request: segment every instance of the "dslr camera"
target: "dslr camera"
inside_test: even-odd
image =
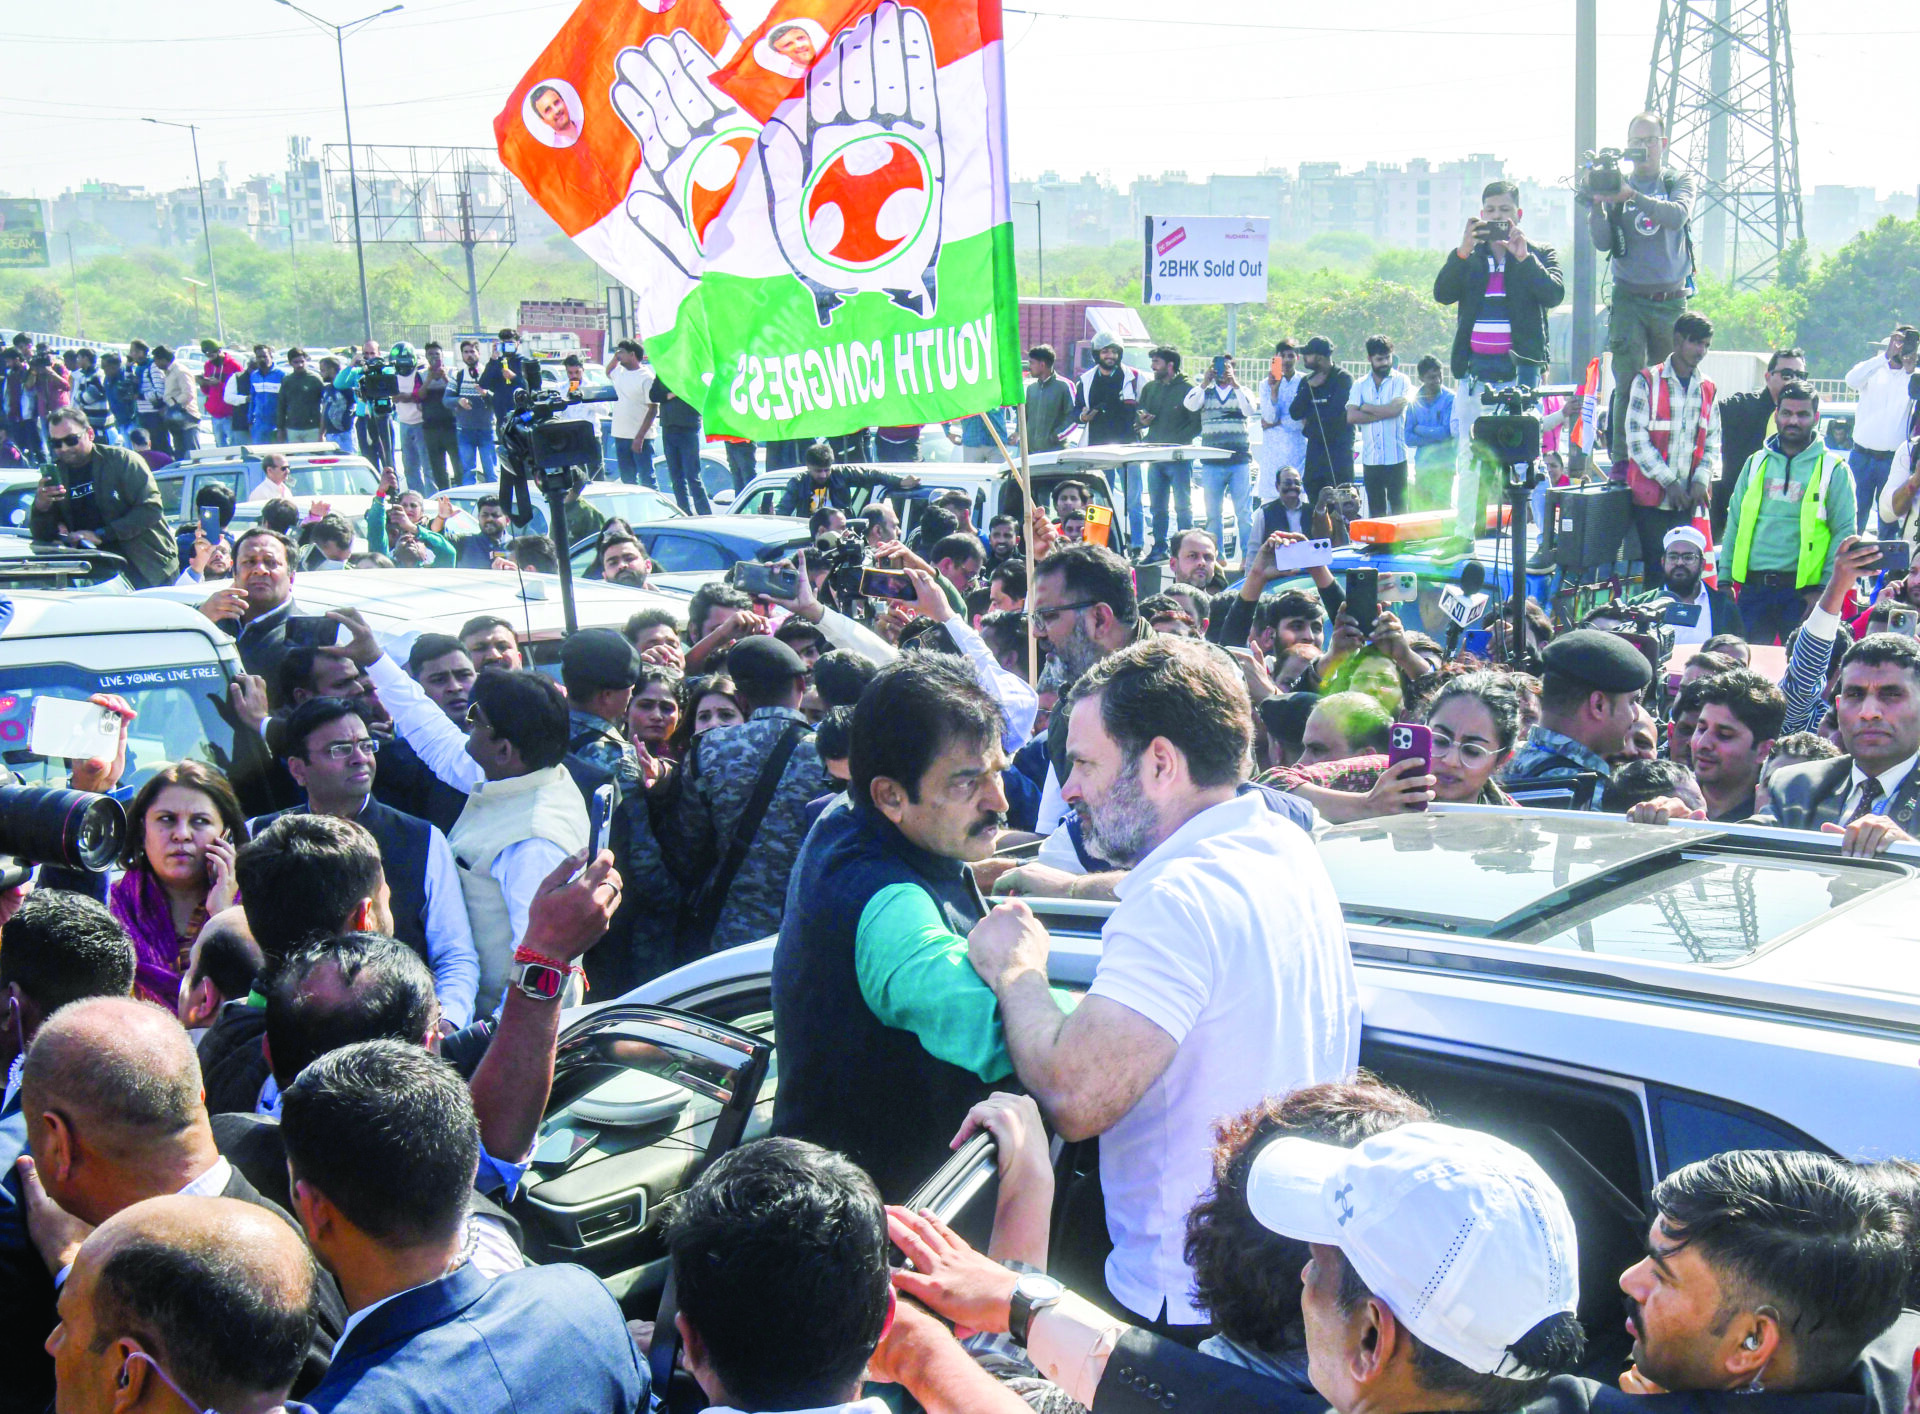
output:
[[[1619,193],[1626,183],[1621,164],[1633,165],[1645,160],[1647,153],[1646,148],[1623,149],[1604,148],[1586,155],[1577,183],[1577,192],[1583,196],[1610,196]]]
[[[107,795],[48,786],[19,785],[12,771],[0,765],[0,889],[14,888],[26,881],[35,865],[44,864],[72,870],[105,871],[120,857],[127,825],[121,802]]]

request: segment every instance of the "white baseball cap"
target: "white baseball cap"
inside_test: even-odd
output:
[[[1536,1378],[1553,1372],[1526,1368],[1508,1350],[1542,1320],[1577,1309],[1577,1240],[1573,1220],[1557,1187],[1526,1153],[1490,1135],[1436,1123],[1414,1123],[1371,1137],[1353,1149],[1292,1137],[1273,1140],[1256,1156],[1247,1181],[1248,1206],[1261,1225],[1282,1236],[1340,1248],[1361,1279],[1421,1341],[1479,1373],[1518,1379]]]

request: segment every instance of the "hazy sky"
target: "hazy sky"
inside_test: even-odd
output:
[[[1308,160],[1400,162],[1486,151],[1506,158],[1513,174],[1551,180],[1572,171],[1572,0],[1510,0],[1504,5],[1374,0],[1365,5],[1306,4],[1291,0],[1027,0],[1035,9],[1005,16],[1013,174],[1101,172],[1117,182],[1166,170],[1246,172]],[[193,180],[187,133],[140,123],[144,114],[201,124],[201,156],[209,177],[223,159],[232,177],[284,169],[287,136],[308,135],[318,147],[343,137],[333,39],[271,0],[88,0],[84,4],[11,2],[0,9],[0,45],[11,61],[1,104],[0,191],[48,197],[90,178],[167,189]],[[508,91],[568,12],[574,0],[415,0],[346,44],[358,141],[492,146],[491,119]],[[1920,24],[1914,0],[1791,0],[1803,189],[1830,183],[1912,191],[1920,176],[1920,155],[1904,105]],[[1618,142],[1645,92],[1658,0],[1601,0],[1600,105],[1601,140]],[[380,8],[379,0],[308,0],[307,7],[337,22]]]

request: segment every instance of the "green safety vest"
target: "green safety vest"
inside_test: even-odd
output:
[[[1802,589],[1822,583],[1832,534],[1826,518],[1826,496],[1835,467],[1844,459],[1817,441],[1799,456],[1817,453],[1821,460],[1800,503],[1799,534],[1800,549],[1796,571],[1796,586]],[[1749,481],[1742,501],[1731,566],[1733,583],[1744,583],[1748,575],[1749,559],[1765,494],[1766,469],[1772,457],[1784,455],[1765,445],[1751,456],[1741,472]],[[1787,473],[1790,480],[1795,458],[1787,461]]]

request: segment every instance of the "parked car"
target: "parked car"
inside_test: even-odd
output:
[[[417,569],[363,570],[298,575],[294,587],[295,603],[306,613],[352,608],[360,611],[388,651],[403,659],[415,639],[428,632],[455,634],[471,618],[488,613],[512,622],[524,647],[530,645],[529,665],[556,670],[565,623],[557,576],[489,570]],[[666,608],[684,623],[686,598],[576,579],[574,597],[579,626],[621,629],[633,613],[646,608]],[[144,590],[135,598],[169,598],[198,604],[207,592],[200,586]]]
[[[40,480],[40,472],[32,467],[0,471],[0,535],[22,538],[30,537],[29,517]]]
[[[1911,916],[1920,899],[1920,848],[1875,860],[1843,859],[1829,837],[1735,826],[1644,827],[1606,816],[1438,806],[1426,813],[1329,829],[1320,848],[1346,913],[1363,999],[1362,1065],[1423,1097],[1446,1119],[1497,1133],[1531,1153],[1562,1188],[1580,1229],[1580,1309],[1596,1369],[1625,1355],[1615,1278],[1643,1254],[1650,1189],[1664,1174],[1719,1151],[1747,1147],[1811,1148],[1857,1159],[1920,1155],[1920,1115],[1910,1102],[1920,1050],[1920,981],[1909,964]],[[768,939],[706,956],[614,1000],[567,1015],[560,1068],[580,1077],[557,1088],[517,1213],[540,1256],[583,1262],[607,1279],[631,1315],[651,1318],[659,1293],[662,1219],[704,1155],[705,1127],[728,1115],[747,1139],[765,1131],[779,1071]],[[1105,1238],[1100,1223],[1079,1223],[1098,1175],[1086,1144],[1061,1152],[1053,1268],[1069,1281],[1096,1282]],[[1056,986],[1081,991],[1093,980],[1108,903],[1037,899],[1030,902],[1053,936],[1049,968]],[[991,1153],[975,1151],[973,1180],[953,1185],[992,1213]],[[753,1047],[772,1047],[762,1070]]]
[[[340,452],[331,442],[289,444],[253,444],[203,448],[155,473],[169,521],[184,525],[195,517],[195,496],[203,485],[217,483],[226,486],[241,503],[261,479],[260,460],[268,452],[280,452],[288,459],[290,487],[296,499],[321,496],[340,509],[354,505],[356,515],[364,515],[364,501],[378,489],[379,473],[364,457]]]
[[[811,547],[806,520],[790,517],[717,515],[688,517],[634,525],[634,531],[658,571],[675,575],[674,584],[690,593],[702,583],[723,578],[736,562],[746,560],[778,561]],[[597,538],[587,536],[575,542],[572,554],[574,575],[583,576],[593,571]]]
[[[228,717],[228,689],[241,671],[233,641],[194,607],[199,602],[133,595],[115,600],[108,616],[93,596],[8,588],[5,596],[13,612],[0,623],[0,756],[28,784],[65,784],[66,763],[39,758],[24,749],[34,700],[42,695],[82,701],[96,693],[117,693],[137,709],[128,742],[128,764],[123,786],[137,787],[164,766],[189,759],[227,771],[230,767],[234,731]]]

